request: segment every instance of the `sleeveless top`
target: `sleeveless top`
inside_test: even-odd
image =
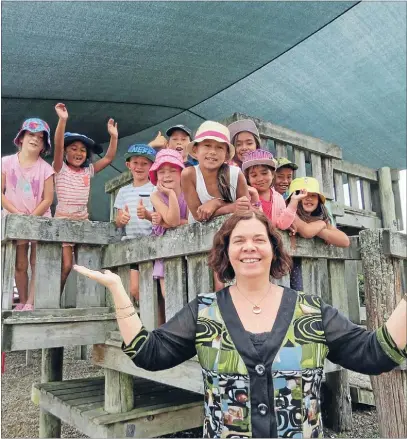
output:
[[[202,172],[199,165],[194,166],[196,174],[196,191],[199,199],[202,204],[215,198],[208,193]],[[230,190],[233,201],[236,201],[236,194],[237,190],[238,176],[241,171],[238,167],[228,165],[229,171]],[[195,223],[196,221],[190,211],[188,221],[190,223]]]

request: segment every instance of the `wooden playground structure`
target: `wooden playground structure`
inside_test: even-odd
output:
[[[60,437],[61,420],[75,427],[90,437],[154,437],[200,426],[203,419],[203,386],[200,367],[195,358],[170,370],[151,372],[137,368],[121,350],[121,337],[118,331],[111,299],[105,288],[72,272],[60,301],[61,242],[75,242],[78,246],[78,264],[95,269],[107,268],[119,274],[128,290],[131,264],[138,264],[140,272],[140,317],[148,330],[155,329],[158,319],[157,286],[152,277],[153,261],[162,257],[165,261],[166,319],[170,318],[196,295],[213,290],[213,278],[206,261],[214,235],[224,220],[222,216],[206,224],[186,225],[169,231],[162,237],[142,237],[122,242],[113,222],[84,222],[9,214],[2,224],[2,303],[3,351],[42,349],[42,383],[33,385],[32,401],[40,406],[40,437]],[[285,245],[293,257],[301,259],[304,292],[318,295],[341,311],[357,324],[367,324],[370,330],[377,327],[400,299],[403,286],[406,282],[407,236],[397,231],[403,229],[398,171],[385,168],[374,170],[342,160],[342,150],[337,146],[258,119],[253,119],[258,126],[264,148],[291,159],[300,166],[295,176],[312,176],[318,179],[330,203],[337,224],[351,236],[351,246],[345,249],[329,246],[319,239],[308,240],[297,237],[295,249],[290,248],[288,233],[282,232]],[[350,387],[347,371],[326,361],[325,380],[329,393],[330,421],[336,430],[348,430],[351,420],[351,401],[372,402],[372,396],[362,388]],[[35,287],[35,311],[12,313],[16,239],[37,240],[37,255]],[[77,346],[80,353],[86,345],[93,345],[91,362],[105,369],[105,376],[78,380],[62,380],[63,346]],[[407,388],[407,373],[404,365],[397,370],[371,381],[379,412],[396,404],[394,394],[385,389],[392,385],[398,391],[401,402]],[[126,172],[106,184],[105,189],[111,199],[111,221],[114,217],[113,202],[119,188],[131,181],[131,175]],[[365,310],[360,305],[357,276],[361,265],[363,269],[368,297]],[[402,437],[406,435],[405,427],[393,426],[382,419],[386,427]],[[248,117],[235,113],[226,123]],[[289,275],[276,282],[289,287]],[[349,196],[345,196],[344,182],[348,184]]]

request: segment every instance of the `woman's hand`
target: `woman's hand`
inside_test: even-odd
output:
[[[114,273],[109,270],[104,270],[104,272],[89,269],[84,266],[74,265],[73,268],[74,270],[88,278],[93,280],[106,287],[110,289],[115,286],[123,285],[121,279],[118,275]]]

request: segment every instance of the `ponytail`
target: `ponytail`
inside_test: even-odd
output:
[[[230,203],[233,203],[232,195],[231,194],[229,181],[229,167],[230,166],[225,163],[224,162],[218,170],[217,177],[217,185],[220,193],[223,200]]]

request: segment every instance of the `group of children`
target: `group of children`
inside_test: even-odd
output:
[[[297,165],[286,158],[275,159],[271,153],[260,148],[260,137],[256,126],[252,120],[240,120],[227,127],[217,122],[206,121],[198,129],[195,135],[184,125],[176,125],[166,131],[168,139],[160,134],[148,144],[131,145],[125,155],[126,166],[132,175],[133,181],[119,190],[114,206],[117,210],[115,225],[124,230],[124,239],[131,239],[141,235],[162,236],[167,229],[190,223],[207,221],[217,216],[254,209],[262,210],[275,227],[308,238],[318,236],[330,244],[345,247],[349,245],[349,238],[333,225],[317,180],[311,177],[293,178]],[[102,148],[83,134],[65,132],[68,114],[65,104],[57,104],[55,108],[59,120],[55,135],[55,151],[52,167],[40,157],[51,151],[50,130],[46,123],[38,119],[26,120],[15,139],[18,153],[2,158],[2,205],[4,213],[17,213],[51,217],[50,206],[53,200],[54,184],[58,201],[55,217],[86,221],[89,215],[87,208],[91,178],[111,163],[116,154],[118,138],[117,124],[111,118],[106,126],[111,137],[106,156],[92,163],[92,154],[101,154]],[[34,296],[33,285],[28,286],[28,250],[31,245],[30,259],[33,278],[35,274],[35,243],[17,241],[16,284],[21,299],[15,310],[32,310]],[[165,294],[163,260],[157,260],[154,264],[153,276],[160,283],[159,310],[160,323],[165,322],[164,307]],[[72,267],[75,246],[70,243],[63,243],[61,292]],[[139,293],[138,265],[132,265],[130,279],[130,293],[138,301]],[[301,289],[300,265],[296,264],[292,275],[292,287]],[[215,289],[222,288],[215,272]]]

